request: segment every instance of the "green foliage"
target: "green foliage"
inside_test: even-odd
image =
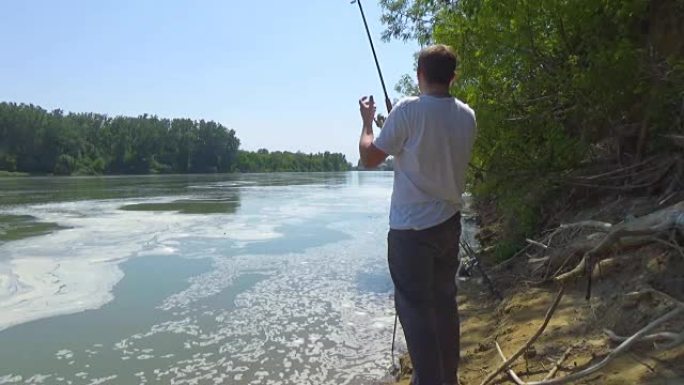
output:
[[[611,156],[612,146],[626,143],[619,133],[623,127],[646,126],[648,139],[643,152],[656,151],[662,142],[662,133],[684,132],[684,31],[679,27],[684,19],[684,4],[679,0],[652,2],[645,0],[495,0],[432,1],[428,0],[382,0],[387,37],[414,38],[422,43],[435,42],[451,45],[459,53],[460,65],[452,93],[469,103],[476,110],[479,129],[469,181],[475,197],[494,199],[506,221],[502,256],[538,227],[541,208],[562,184],[563,176],[594,158]],[[642,156],[636,139],[626,147],[634,159]],[[401,84],[402,89],[411,89],[405,79]]]
[[[55,175],[71,175],[75,171],[76,161],[74,158],[69,155],[65,154],[58,155],[58,157],[53,171]]]
[[[12,172],[16,171],[16,158],[14,155],[10,154],[4,154],[0,153],[0,170],[9,171],[7,172]]]
[[[147,114],[137,117],[108,117],[104,115],[88,113],[80,114],[65,114],[60,110],[49,112],[37,106],[11,103],[0,103],[0,170],[45,174],[68,175],[174,173],[207,173],[245,171],[253,172],[272,171],[342,171],[350,168],[343,155],[326,153],[313,155],[282,153],[263,154],[239,151],[240,142],[233,131],[213,121],[182,119],[162,119]]]
[[[295,153],[289,152],[270,152],[265,149],[261,149],[256,152],[239,151],[237,161],[237,170],[241,172],[294,172],[329,171],[347,171],[351,169],[351,166],[343,154],[326,152],[315,154],[306,154],[299,152]]]
[[[420,94],[420,91],[417,83],[414,81],[412,76],[406,74],[402,76],[402,77],[396,85],[394,90],[399,93],[406,96],[416,96]]]
[[[384,10],[380,20],[385,24],[386,28],[382,35],[384,40],[388,40],[395,38],[406,40],[414,39],[422,44],[426,44],[432,40],[432,29],[435,24],[437,15],[444,9],[449,7],[449,0],[380,0],[380,4]]]

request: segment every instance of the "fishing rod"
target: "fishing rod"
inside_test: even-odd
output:
[[[392,111],[392,104],[389,97],[384,79],[377,55],[372,38],[361,2],[361,0],[352,0],[351,4],[357,4],[362,18],[365,29],[371,49],[376,67],[380,80],[385,98],[385,102],[388,114]],[[398,322],[398,315],[395,311],[391,351],[391,364],[392,366],[390,371],[393,376],[397,377],[400,371],[400,369],[395,360],[395,345]]]
[[[477,268],[484,282],[488,287],[490,291],[500,302],[504,299],[501,294],[496,288],[481,264],[477,254],[470,245],[467,240],[463,239],[459,241],[461,248],[467,255],[470,259],[470,267],[466,269],[469,270],[473,267]],[[461,260],[463,261],[463,257]]]
[[[364,25],[370,45],[376,66],[383,90],[385,98],[385,102],[388,114],[392,111],[392,104],[389,98],[384,79],[379,62],[372,38],[361,2],[361,0],[352,0],[351,4],[357,3]]]

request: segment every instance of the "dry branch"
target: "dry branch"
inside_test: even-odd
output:
[[[639,341],[642,342],[651,342],[655,343],[659,342],[666,341],[668,345],[674,342],[681,342],[682,335],[672,332],[661,332],[643,336]],[[609,340],[616,342],[622,342],[628,339],[629,337],[620,336],[616,334],[616,333],[609,329],[603,329],[604,333],[608,336]]]
[[[643,166],[656,159],[652,157],[643,161],[629,166],[611,170],[607,172],[595,175],[587,176],[580,176],[575,179],[582,180],[591,180],[604,179],[611,176],[623,174],[627,172],[630,172]]]
[[[552,369],[543,380],[544,381],[552,379],[560,368],[563,363],[567,358],[574,347],[575,346],[571,346],[566,349],[566,350],[557,361]]]
[[[586,176],[576,176],[568,179],[566,183],[575,186],[585,187],[593,189],[603,189],[627,191],[640,189],[655,186],[671,174],[671,169],[673,166],[677,167],[678,157],[676,156],[666,155],[668,156],[655,156],[643,161],[629,166],[611,170],[596,175]]]
[[[674,205],[636,219],[613,226],[611,231],[593,248],[585,253],[581,261],[577,264],[575,268],[568,272],[555,277],[555,280],[563,282],[569,279],[583,274],[585,271],[590,273],[597,261],[597,257],[606,252],[623,238],[628,237],[650,237],[675,229],[684,230],[684,200]]]
[[[550,247],[540,242],[535,241],[531,239],[526,239],[527,242],[533,245],[535,245],[543,249],[547,249]]]
[[[542,381],[546,381],[553,378],[571,351],[575,347],[571,346],[565,351]],[[511,378],[516,384],[521,385],[525,385],[528,384],[521,380],[513,370],[507,367],[507,372]],[[496,349],[503,362],[506,362],[507,360],[498,342],[495,342]]]
[[[555,385],[564,384],[575,381],[594,373],[600,370],[616,357],[625,352],[633,345],[654,329],[663,323],[666,322],[684,311],[684,307],[679,306],[649,324],[627,339],[598,363],[580,371],[561,378],[529,382],[522,382],[515,374],[512,369],[508,369],[511,359],[506,360],[504,363],[507,370],[514,380],[519,385]],[[501,351],[500,355],[504,356]],[[514,378],[518,378],[519,382]]]
[[[541,335],[545,329],[554,313],[564,293],[564,286],[562,286],[548,310],[543,323],[534,335],[515,353],[507,360],[506,360],[494,371],[487,376],[481,383],[481,385],[486,385],[494,379],[498,374],[507,369],[509,365],[525,352]]]
[[[610,231],[613,225],[611,223],[592,220],[585,220],[587,221],[574,222],[576,223],[562,224],[560,225],[559,229],[584,228],[592,228],[597,230]]]
[[[666,293],[656,289],[650,286],[646,286],[648,287],[642,292],[645,293],[650,293],[655,294],[671,302],[675,305],[679,307],[684,308],[684,302],[680,301],[677,299]]]
[[[657,237],[652,237],[652,241],[663,244],[672,248],[676,250],[683,259],[684,257],[684,249],[679,245],[674,237],[672,237],[672,242],[669,242],[664,240]]]
[[[655,343],[655,349],[660,351],[669,350],[684,344],[684,332],[681,332],[680,334],[676,336],[666,343],[662,344]]]
[[[513,370],[506,366],[506,370],[508,374],[515,383],[519,385],[523,385],[526,383],[520,379]],[[505,356],[499,344],[495,340],[495,345],[498,353],[504,363],[508,362],[510,360],[505,357]]]

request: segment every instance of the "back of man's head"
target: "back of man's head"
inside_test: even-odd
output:
[[[428,83],[442,85],[449,85],[455,76],[455,72],[458,60],[456,55],[452,48],[446,45],[440,44],[429,46],[421,50],[418,60],[418,72],[422,74]]]

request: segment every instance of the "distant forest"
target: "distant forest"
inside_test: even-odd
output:
[[[146,114],[136,117],[110,116],[93,113],[65,113],[61,110],[48,111],[38,106],[3,102],[0,106],[0,171],[63,175],[182,173],[272,172],[281,171],[345,171],[352,168],[343,154],[329,152],[313,154],[285,152],[273,152],[263,149],[253,152],[240,150],[240,141],[233,130],[213,121],[182,119],[165,119]]]

